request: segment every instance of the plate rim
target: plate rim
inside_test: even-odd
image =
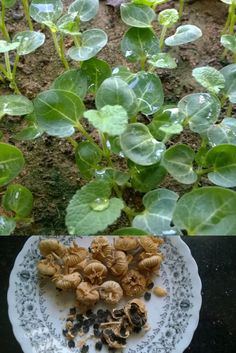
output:
[[[189,247],[181,237],[182,236],[168,236],[164,237],[170,239],[174,246],[179,243],[181,245],[181,249],[185,258],[186,262],[189,266],[189,260],[191,265],[189,269],[191,272],[191,278],[197,289],[195,296],[194,306],[193,310],[193,314],[191,318],[191,330],[186,330],[184,334],[184,338],[178,345],[175,350],[175,353],[183,353],[185,349],[189,346],[193,338],[195,332],[199,323],[200,313],[201,308],[202,304],[202,284],[198,269],[198,266],[193,256]],[[17,266],[21,259],[21,253],[27,248],[34,238],[54,238],[67,237],[62,235],[58,236],[45,236],[41,235],[35,236],[33,235],[28,238],[21,249],[18,253],[15,259],[9,278],[9,284],[7,294],[8,315],[15,338],[21,347],[21,348],[24,353],[28,353],[33,351],[32,347],[30,344],[29,340],[24,339],[24,335],[22,335],[19,329],[19,326],[15,324],[14,315],[14,298],[15,297],[11,296],[13,285],[14,273],[16,270]],[[83,236],[77,236],[74,238],[83,238]],[[105,235],[108,237],[115,237],[110,235]]]

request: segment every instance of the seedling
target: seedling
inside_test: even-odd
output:
[[[179,0],[179,18],[181,18],[183,14],[184,8],[184,0]]]
[[[222,2],[227,4],[229,5],[228,10],[228,17],[224,28],[222,32],[222,34],[227,34],[225,33],[229,32],[229,34],[233,34],[234,30],[234,26],[236,19],[236,12],[235,14],[236,8],[236,1],[234,0],[221,0]]]

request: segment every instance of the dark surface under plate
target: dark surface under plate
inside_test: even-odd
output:
[[[185,351],[185,353],[236,353],[236,241],[236,237],[183,237],[183,240],[187,243],[191,250],[193,256],[198,264],[199,272],[202,282],[202,305],[199,324],[190,345]],[[0,237],[0,339],[0,352],[7,353],[22,353],[21,348],[14,337],[8,316],[7,293],[9,282],[9,276],[16,257],[28,237]]]

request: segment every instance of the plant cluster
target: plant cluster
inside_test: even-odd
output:
[[[50,90],[39,93],[32,102],[21,95],[9,95],[0,97],[0,115],[24,115],[29,125],[17,134],[17,139],[28,140],[40,137],[43,133],[70,141],[74,149],[76,163],[80,174],[87,182],[72,198],[67,208],[65,221],[69,234],[87,235],[101,233],[124,213],[129,221],[129,227],[116,230],[113,234],[144,234],[167,235],[186,234],[219,235],[236,234],[236,177],[236,124],[231,112],[236,101],[236,64],[232,63],[219,70],[209,66],[193,68],[192,75],[202,88],[204,92],[188,94],[175,104],[166,105],[161,81],[155,69],[175,69],[177,65],[170,49],[199,39],[202,35],[201,29],[192,24],[178,25],[185,1],[180,1],[179,12],[173,8],[156,13],[157,6],[165,1],[134,0],[120,5],[121,20],[129,26],[121,41],[120,49],[127,61],[134,64],[135,71],[131,71],[127,66],[110,67],[108,63],[95,57],[107,43],[107,34],[98,28],[81,31],[80,23],[91,20],[97,13],[99,6],[98,0],[75,0],[64,14],[61,0],[33,0],[28,8],[33,20],[50,29],[58,55],[67,70],[52,83]],[[45,42],[43,33],[30,30],[16,35],[11,42],[6,36],[0,43],[4,53],[6,69],[1,65],[2,74],[9,80],[13,89],[18,93],[15,76],[19,56],[29,54]],[[221,41],[226,50],[232,51],[235,59],[235,38],[234,29],[236,1],[221,0],[229,5],[229,14]],[[14,165],[7,151],[13,146],[0,144],[1,187],[13,179],[18,172],[12,172]],[[124,200],[128,187],[143,194],[143,211],[139,211]],[[160,187],[168,175],[191,190],[181,196],[173,191]],[[195,133],[201,142],[196,151],[189,145],[181,143],[173,144],[174,139],[185,132]],[[12,72],[8,62],[8,50],[16,50],[15,62]],[[88,93],[94,97],[94,109],[86,109],[86,97]],[[73,39],[73,46],[65,53],[64,40],[67,35]],[[11,232],[4,225],[10,218],[6,215],[1,217],[4,221],[0,228],[1,233]],[[80,67],[69,69],[69,60],[75,60]],[[98,139],[93,138],[89,132],[91,127],[97,131]],[[157,21],[161,32],[159,38],[153,26]],[[79,131],[82,137],[80,141],[74,140],[73,135]],[[17,211],[3,201],[4,210]],[[222,109],[227,105],[226,114]],[[121,160],[123,167],[118,167]]]

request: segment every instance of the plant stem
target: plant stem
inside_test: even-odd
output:
[[[220,101],[221,105],[221,107],[223,107],[227,99],[227,96],[223,95]]]
[[[73,36],[73,40],[76,47],[80,47],[80,40],[79,36]]]
[[[229,33],[232,34],[234,33],[234,27],[236,19],[235,11],[236,7],[236,2],[233,2],[231,6],[232,6],[232,10],[231,14],[230,21]]]
[[[1,9],[1,23],[0,25],[3,36],[6,41],[10,41],[10,37],[5,24],[5,5],[4,1],[1,1],[2,6]]]
[[[164,41],[166,34],[167,30],[167,26],[163,26],[162,29],[160,37],[160,49],[163,49],[164,45]]]
[[[0,62],[0,70],[7,79],[8,74],[7,76],[7,72],[2,64]]]
[[[23,4],[24,11],[28,24],[30,30],[32,31],[34,30],[33,27],[32,21],[30,16],[29,9],[29,5],[28,0],[22,0],[22,4]]]
[[[78,143],[77,144],[76,140],[69,136],[68,138],[67,136],[67,141],[72,145],[74,149],[77,147]]]
[[[225,48],[220,58],[220,60],[224,60],[226,57],[228,53],[228,49],[226,48]]]
[[[226,114],[227,117],[231,117],[232,113],[233,104],[230,102],[228,106],[228,108]]]
[[[15,80],[16,74],[17,66],[19,62],[20,57],[18,53],[16,53],[14,64],[13,68],[12,73],[13,80]]]
[[[9,54],[7,51],[5,54],[4,52],[5,61],[6,71],[8,80],[11,81],[12,81],[12,75],[10,62],[9,58]]]
[[[233,56],[233,62],[236,63],[236,53],[234,53]]]
[[[184,0],[180,0],[179,3],[179,18],[181,18],[183,14],[184,8]]]
[[[103,153],[104,157],[107,159],[108,165],[109,167],[113,167],[113,166],[110,156],[111,155],[110,152],[109,148],[107,146],[107,141],[108,141],[107,137],[105,133],[100,133],[101,143],[102,141]]]
[[[232,8],[232,4],[231,4],[228,9],[228,15],[226,23],[224,28],[221,34],[222,35],[226,33],[229,27],[230,23]]]
[[[132,116],[130,119],[130,123],[136,123],[137,121],[137,117],[136,116]]]
[[[67,61],[63,55],[61,51],[61,48],[58,42],[57,36],[55,32],[52,29],[51,32],[55,48],[57,53],[63,64],[66,69],[69,69],[69,66]]]
[[[140,61],[140,66],[141,70],[145,71],[145,69],[146,57],[145,56],[141,58]]]
[[[103,150],[99,147],[89,134],[87,132],[82,125],[78,122],[77,121],[76,127],[87,139],[90,142],[98,148],[103,155]]]
[[[70,68],[67,60],[66,59],[65,51],[64,40],[62,36],[61,35],[60,42],[60,49],[63,62],[67,70],[69,70],[69,68]]]

